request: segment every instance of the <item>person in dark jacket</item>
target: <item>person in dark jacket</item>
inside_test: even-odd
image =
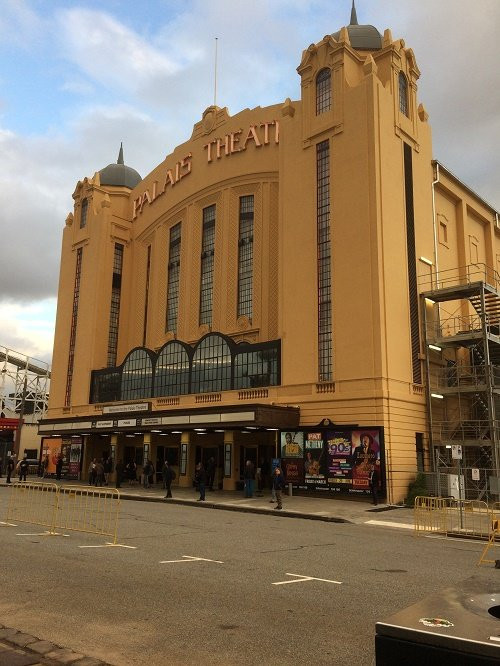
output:
[[[63,465],[63,458],[61,454],[57,457],[56,468],[56,479],[60,480],[61,478],[62,469]]]
[[[206,472],[201,462],[196,465],[195,476],[195,482],[198,486],[200,494],[200,496],[197,501],[205,501],[206,474]]]
[[[253,497],[254,486],[255,480],[255,467],[253,463],[247,459],[244,472],[244,487],[245,491],[244,496],[248,498]]]
[[[215,459],[212,455],[209,459],[207,463],[207,484],[210,491],[213,491],[213,486],[215,478],[216,464]]]
[[[378,496],[379,476],[379,472],[375,465],[372,465],[370,471],[369,480],[369,484],[372,496],[372,503],[377,506],[378,503]]]
[[[125,467],[121,459],[119,459],[115,466],[116,476],[116,488],[120,488],[121,487],[121,483],[123,479],[125,470]]]
[[[275,472],[273,478],[273,488],[275,492],[277,505],[274,509],[278,510],[282,510],[282,492],[285,486],[285,480],[280,467],[276,467]]]
[[[171,488],[171,484],[175,477],[175,473],[169,464],[167,460],[165,460],[162,470],[162,474],[163,482],[164,486],[167,491],[165,498],[172,498]]]
[[[110,474],[112,473],[113,467],[112,461],[111,457],[109,457],[103,460],[104,476],[104,486],[108,486]]]
[[[7,473],[6,483],[11,483],[11,476],[15,468],[15,462],[13,457],[12,456],[8,458],[7,465],[6,473]]]
[[[26,483],[27,477],[26,479],[29,468],[29,464],[26,456],[20,461],[19,466],[19,481],[25,481]]]

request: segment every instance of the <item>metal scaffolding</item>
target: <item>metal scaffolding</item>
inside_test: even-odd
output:
[[[500,277],[497,272],[483,264],[474,264],[435,274],[420,283],[426,356],[429,437],[432,449],[442,454],[453,444],[462,444],[465,465],[490,469],[495,477],[500,475]]]
[[[25,421],[34,423],[43,417],[48,405],[49,390],[51,373],[49,364],[3,346],[0,346],[0,412],[4,415],[8,412],[18,414],[22,413]]]

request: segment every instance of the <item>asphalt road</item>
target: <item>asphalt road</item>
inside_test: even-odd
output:
[[[416,537],[411,530],[376,526],[330,523],[145,502],[123,501],[118,543],[136,547],[80,548],[105,544],[105,538],[73,532],[68,536],[36,536],[40,530],[30,525],[0,526],[0,622],[119,666],[214,664],[327,664],[372,665],[374,656],[374,624],[378,621],[436,591],[480,572],[484,577],[499,578],[494,568],[477,569],[481,543]],[[0,492],[0,520],[5,514],[8,492]],[[288,582],[299,579],[289,574],[325,579]],[[206,559],[189,561],[186,556]]]

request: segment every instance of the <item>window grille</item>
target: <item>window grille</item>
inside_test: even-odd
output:
[[[231,390],[231,353],[227,342],[220,335],[212,334],[201,340],[193,356],[192,381],[192,393],[202,393],[227,390]]]
[[[188,353],[182,344],[176,341],[171,341],[166,344],[159,353],[155,368],[155,396],[173,396],[185,394],[189,393],[190,371],[190,361]]]
[[[87,222],[88,204],[88,200],[89,199],[85,198],[82,201],[81,205],[80,220],[80,228],[84,228],[85,227]]]
[[[175,332],[177,329],[179,294],[180,268],[181,234],[181,223],[178,223],[170,230],[169,254],[167,274],[167,299],[166,330]]]
[[[400,110],[405,116],[409,116],[408,103],[408,85],[406,77],[403,72],[399,72],[399,106]]]
[[[330,190],[329,155],[329,140],[317,144],[317,260],[318,294],[318,373],[319,381],[327,381],[332,379],[332,327],[331,304],[331,255],[330,232]]]
[[[318,74],[316,78],[316,116],[331,109],[331,71],[327,68],[323,68]]]
[[[71,402],[72,381],[74,364],[74,357],[76,337],[79,299],[81,276],[81,270],[83,249],[78,247],[76,255],[76,264],[75,275],[74,292],[72,310],[70,333],[69,350],[66,387],[65,394],[65,406],[70,406]]]
[[[216,207],[213,205],[203,209],[203,221],[202,242],[201,265],[200,300],[199,321],[200,325],[212,323],[213,280],[214,264],[215,236],[215,221]]]
[[[121,294],[121,287],[123,260],[123,255],[124,245],[116,243],[114,247],[114,254],[111,299],[109,325],[108,346],[107,361],[108,367],[116,365],[118,334]]]
[[[238,256],[238,298],[237,317],[245,315],[251,319],[252,315],[253,283],[253,236],[254,214],[254,195],[240,197]]]
[[[121,388],[122,400],[129,400],[146,398],[152,396],[152,361],[148,353],[145,349],[136,349],[129,354],[123,366]]]

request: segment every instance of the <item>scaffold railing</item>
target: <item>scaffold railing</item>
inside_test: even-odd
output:
[[[464,266],[441,271],[437,274],[435,270],[431,270],[431,274],[427,273],[418,277],[418,284],[421,292],[426,292],[433,291],[438,289],[449,288],[456,286],[465,286],[481,282],[489,285],[498,291],[500,287],[500,276],[497,271],[484,263],[475,263]]]
[[[500,367],[493,365],[468,365],[457,364],[441,369],[431,375],[431,388],[441,390],[465,390],[483,387],[490,382],[492,387],[496,388],[500,388]]]

